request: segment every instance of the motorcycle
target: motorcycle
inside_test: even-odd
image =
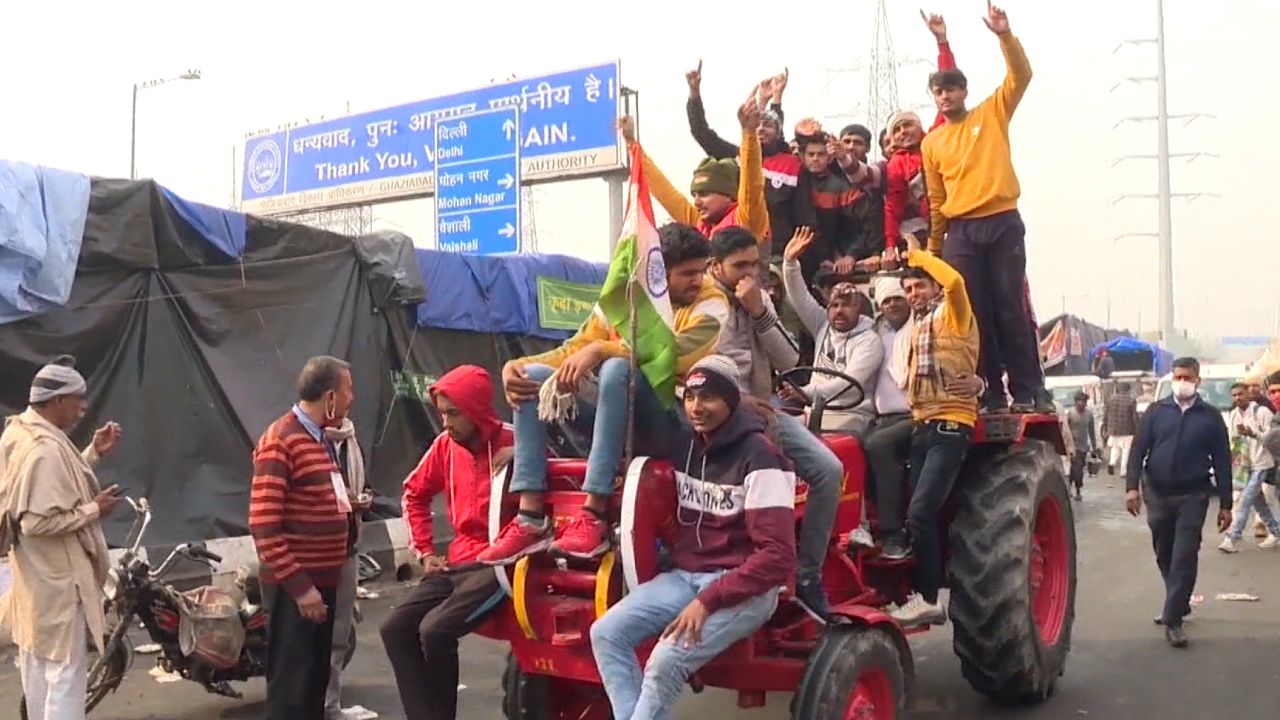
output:
[[[103,644],[104,652],[93,659],[88,675],[86,713],[93,710],[107,695],[118,689],[133,661],[134,651],[127,632],[137,619],[160,650],[157,667],[203,686],[208,692],[238,700],[244,696],[230,684],[266,675],[268,611],[263,606],[256,577],[242,575],[236,579],[243,591],[237,609],[239,627],[234,628],[237,640],[242,629],[243,639],[237,655],[216,662],[193,646],[191,630],[198,606],[193,599],[205,593],[230,601],[230,597],[206,586],[184,594],[163,580],[180,558],[212,567],[223,559],[200,542],[183,543],[174,548],[160,565],[153,569],[146,558],[138,553],[152,516],[147,499],[124,498],[136,514],[126,542],[127,549],[109,571],[103,588],[109,631]],[[355,644],[351,637],[343,666],[349,663]],[[27,720],[25,697],[19,700],[20,717]],[[87,638],[94,656],[97,647]],[[355,622],[350,632],[355,635]]]

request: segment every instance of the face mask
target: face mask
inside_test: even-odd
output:
[[[1189,381],[1181,380],[1176,380],[1172,382],[1172,388],[1174,396],[1183,401],[1191,399],[1195,395],[1197,388],[1195,384]]]

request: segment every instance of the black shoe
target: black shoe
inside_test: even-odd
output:
[[[1108,475],[1115,475],[1115,470],[1114,466],[1109,464],[1107,467],[1107,471]]]
[[[1166,639],[1172,647],[1179,648],[1184,648],[1188,646],[1189,641],[1181,626],[1169,626],[1165,628]]]
[[[1041,414],[1055,414],[1057,411],[1057,407],[1051,396],[1046,393],[1041,392],[1036,394],[1036,399],[1033,405],[1033,412]]]
[[[900,530],[891,533],[885,537],[882,548],[881,554],[881,558],[894,561],[903,560],[911,556],[912,552],[905,531]]]
[[[990,400],[984,402],[981,407],[979,412],[982,414],[997,414],[1009,412],[1009,407],[1003,400]]]
[[[1074,493],[1074,499],[1077,501],[1082,501],[1081,489],[1077,486]]]
[[[829,622],[829,606],[819,575],[811,578],[798,579],[796,586],[794,600],[806,613],[823,623]]]

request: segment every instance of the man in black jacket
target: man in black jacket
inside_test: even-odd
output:
[[[1188,641],[1183,629],[1183,618],[1190,613],[1190,600],[1196,581],[1201,536],[1211,494],[1216,493],[1220,501],[1217,523],[1220,532],[1227,530],[1232,520],[1231,454],[1227,428],[1218,410],[1198,396],[1199,364],[1195,358],[1184,357],[1173,361],[1172,395],[1149,406],[1131,451],[1126,478],[1126,509],[1136,518],[1145,500],[1156,560],[1167,589],[1163,612],[1156,622],[1164,625],[1167,639],[1173,647],[1185,647]],[[1145,471],[1141,489],[1138,484]]]

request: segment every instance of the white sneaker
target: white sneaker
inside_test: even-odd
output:
[[[929,603],[919,594],[913,594],[905,604],[892,612],[892,617],[904,626],[935,625],[944,625],[947,621],[946,609],[940,604]]]
[[[875,542],[871,534],[867,531],[865,527],[860,526],[849,533],[848,540],[849,544],[856,547],[867,548],[871,548],[875,547]]]
[[[1258,547],[1262,549],[1268,549],[1280,547],[1280,537],[1270,534],[1265,539],[1258,543]]]
[[[1218,547],[1221,552],[1232,554],[1240,552],[1240,542],[1229,537],[1226,537]]]

